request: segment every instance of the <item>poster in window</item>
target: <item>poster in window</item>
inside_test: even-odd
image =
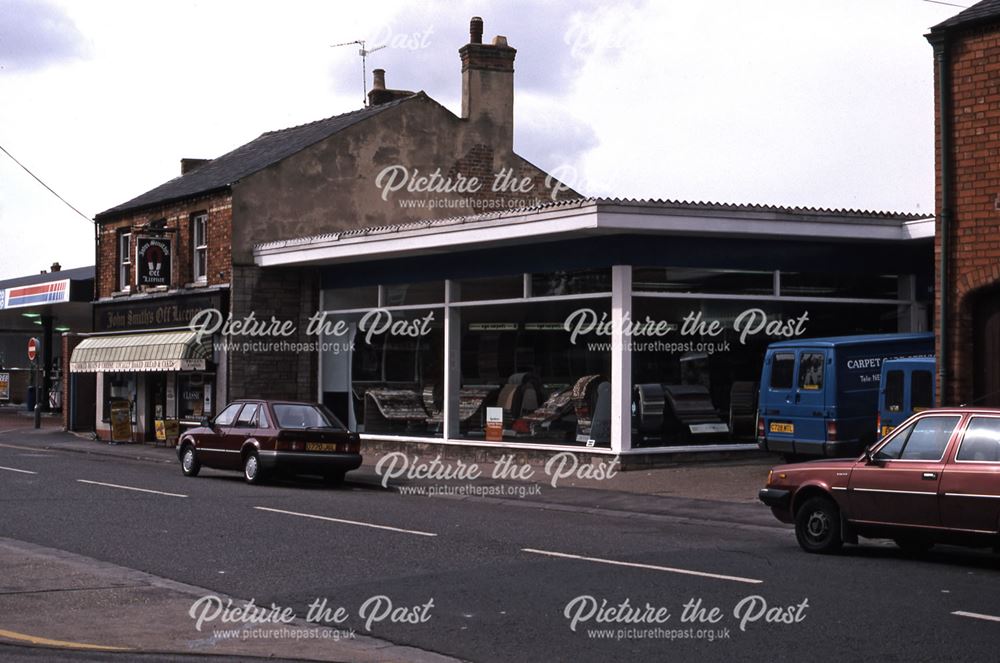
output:
[[[6,401],[10,399],[10,374],[5,372],[0,373],[0,401]]]
[[[137,280],[139,286],[153,287],[170,285],[171,277],[172,240],[168,238],[152,237],[139,237],[136,244],[137,266]]]

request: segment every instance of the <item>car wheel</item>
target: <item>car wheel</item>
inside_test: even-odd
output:
[[[795,530],[798,543],[806,552],[815,553],[833,553],[842,547],[840,515],[838,507],[831,499],[824,497],[814,497],[807,500],[798,510],[796,514]]]
[[[196,477],[199,473],[201,466],[200,462],[197,457],[194,447],[190,444],[186,444],[182,452],[181,461],[182,473],[188,477]]]
[[[326,484],[333,485],[340,485],[344,482],[346,473],[343,471],[336,471],[332,472],[329,472],[323,475],[324,480]]]
[[[250,484],[258,484],[263,483],[264,477],[264,472],[260,465],[258,454],[254,451],[251,451],[244,456],[243,467],[243,473],[246,482]]]
[[[906,555],[921,555],[926,553],[935,545],[932,541],[916,538],[898,538],[893,541]]]

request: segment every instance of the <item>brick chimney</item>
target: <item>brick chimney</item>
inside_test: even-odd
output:
[[[483,133],[493,133],[499,148],[513,149],[513,66],[516,50],[508,45],[505,36],[495,36],[491,44],[482,44],[483,22],[480,17],[473,17],[470,22],[470,43],[462,47],[459,52],[462,64],[462,118],[480,126]]]
[[[184,175],[197,169],[212,160],[209,159],[186,158],[181,158],[181,175]]]
[[[59,262],[54,262],[50,267],[50,271],[53,272],[60,272],[61,270],[61,266]]]
[[[385,69],[373,69],[373,87],[368,93],[369,106],[374,106],[379,105],[405,97],[412,96],[414,92],[407,90],[387,89],[385,82]]]

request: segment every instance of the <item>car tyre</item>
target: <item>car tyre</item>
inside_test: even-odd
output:
[[[258,485],[264,482],[265,474],[260,464],[259,456],[256,451],[250,451],[244,455],[243,464],[243,473],[245,481],[250,484]]]
[[[199,473],[201,468],[201,464],[197,457],[195,449],[193,445],[189,443],[183,447],[181,455],[181,463],[182,473],[187,477],[196,477]]]
[[[898,538],[892,540],[906,555],[917,556],[925,554],[935,545],[932,541],[916,538]]]
[[[807,552],[824,554],[836,552],[842,547],[840,512],[837,506],[831,499],[824,497],[811,497],[796,511],[795,526],[796,537],[800,546]]]

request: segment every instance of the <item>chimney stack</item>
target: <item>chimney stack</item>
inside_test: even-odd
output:
[[[480,17],[473,17],[470,22],[470,42],[459,50],[462,64],[462,118],[476,124],[485,135],[492,135],[496,148],[511,150],[513,146],[513,66],[516,50],[508,45],[505,36],[496,36],[490,44],[482,44],[483,22]]]
[[[181,174],[182,176],[199,168],[212,160],[209,159],[186,158],[181,158]]]
[[[413,95],[413,91],[388,89],[387,90],[385,80],[385,70],[380,68],[373,70],[373,87],[368,93],[368,100],[369,106],[375,106],[387,103],[395,100]]]
[[[50,271],[53,272],[60,272],[61,270],[61,266],[59,262],[54,262],[50,267]]]

